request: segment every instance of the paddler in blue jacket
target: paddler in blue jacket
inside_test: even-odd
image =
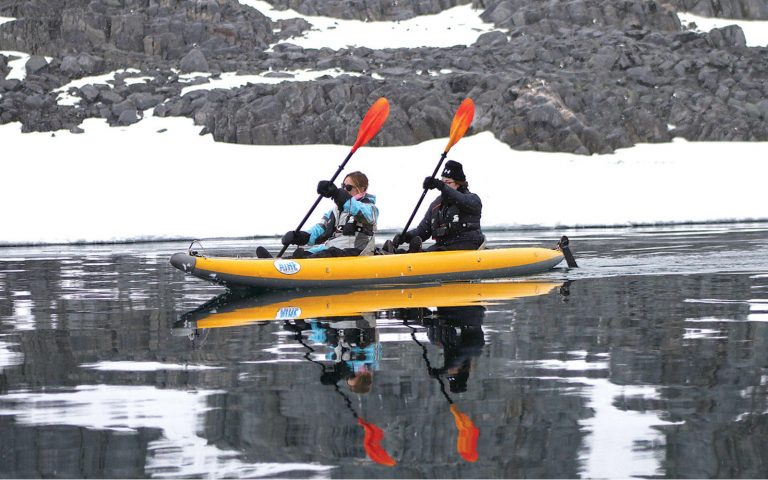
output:
[[[375,247],[375,235],[379,211],[375,204],[376,196],[367,193],[368,179],[364,173],[356,171],[345,176],[340,188],[329,181],[323,180],[318,183],[317,193],[327,198],[333,198],[335,206],[324,215],[321,221],[307,231],[297,230],[287,232],[282,238],[282,245],[311,246],[307,249],[297,248],[292,258],[311,258],[372,255]],[[259,258],[270,258],[271,254],[263,247],[258,247],[256,253]]]
[[[421,252],[421,243],[432,237],[436,242],[425,251],[464,250],[477,250],[486,242],[480,227],[482,204],[479,196],[469,191],[462,165],[458,162],[449,159],[446,163],[439,180],[433,177],[426,177],[423,183],[423,189],[438,189],[442,194],[433,201],[423,219],[417,227],[408,231],[404,235],[396,234],[392,241],[395,247],[405,243],[409,243],[408,253]]]

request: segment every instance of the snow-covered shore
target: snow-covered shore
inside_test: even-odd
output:
[[[278,235],[295,227],[315,199],[316,181],[329,178],[349,151],[349,146],[251,146],[217,143],[186,118],[157,118],[146,112],[147,118],[130,127],[112,128],[96,118],[84,122],[85,135],[66,132],[19,134],[19,124],[0,125],[5,151],[17,152],[0,163],[0,174],[6,181],[0,193],[5,226],[0,232],[0,244],[120,241],[181,238],[206,238]],[[471,188],[483,198],[483,228],[587,226],[758,220],[768,219],[768,207],[764,198],[768,143],[691,143],[679,140],[669,144],[641,145],[609,155],[588,157],[568,154],[514,151],[487,132],[465,137],[453,147],[448,157],[463,162]],[[396,230],[403,227],[420,194],[422,179],[432,172],[447,142],[447,138],[404,147],[361,147],[351,159],[345,171],[362,170],[371,178],[370,191],[378,197],[381,230]],[[314,222],[331,204],[326,199],[309,219]]]

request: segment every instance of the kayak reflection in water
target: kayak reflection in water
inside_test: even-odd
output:
[[[375,316],[371,314],[364,314],[359,316],[341,317],[330,319],[300,320],[284,323],[284,329],[296,332],[298,340],[313,353],[317,353],[315,349],[303,341],[302,332],[308,332],[307,340],[313,344],[326,346],[327,350],[324,355],[324,360],[334,362],[330,365],[312,360],[322,365],[321,383],[325,385],[334,385],[343,380],[351,392],[361,394],[368,394],[372,388],[374,371],[378,369],[381,356],[381,345],[378,341]]]

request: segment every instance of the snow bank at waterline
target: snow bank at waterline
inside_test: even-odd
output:
[[[252,146],[216,143],[210,135],[202,136],[189,118],[154,118],[149,111],[146,119],[130,127],[112,128],[96,118],[84,122],[85,135],[66,132],[19,134],[19,124],[0,125],[4,153],[0,168],[4,184],[0,192],[4,220],[0,235],[0,244],[92,242],[182,238],[204,238],[278,235],[295,227],[314,201],[316,181],[329,178],[350,150],[348,146]],[[484,200],[483,227],[494,228],[622,225],[768,219],[768,204],[765,200],[768,143],[691,143],[679,140],[669,144],[641,145],[603,156],[514,151],[487,132],[463,138],[448,155],[464,164],[470,186]],[[345,171],[362,170],[371,178],[370,192],[378,196],[381,231],[402,229],[420,194],[422,179],[432,172],[447,142],[447,138],[404,147],[362,147],[354,154]],[[326,199],[309,219],[314,223],[332,204]]]

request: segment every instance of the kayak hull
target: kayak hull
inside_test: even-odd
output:
[[[561,250],[541,248],[503,248],[495,249],[434,252],[408,254],[306,259],[268,259],[194,256],[187,253],[176,253],[169,259],[172,265],[190,275],[232,288],[246,288],[270,290],[360,286],[373,285],[392,285],[515,277],[541,273],[556,267],[564,258]]]

